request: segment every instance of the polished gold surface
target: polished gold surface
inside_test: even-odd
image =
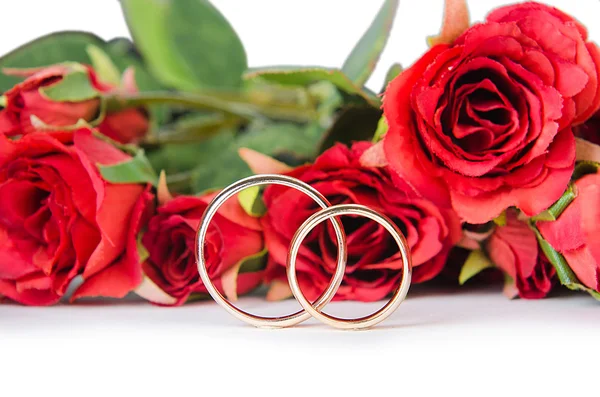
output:
[[[209,204],[200,223],[196,239],[196,257],[199,274],[207,290],[214,300],[235,317],[249,324],[259,327],[275,328],[292,326],[300,323],[311,317],[304,309],[286,316],[276,317],[263,317],[251,314],[239,309],[232,304],[219,292],[210,279],[206,265],[204,245],[210,222],[223,203],[244,189],[255,186],[274,184],[282,185],[296,189],[311,197],[320,207],[326,208],[331,205],[325,197],[311,186],[295,178],[282,175],[271,175],[267,174],[252,176],[241,180],[229,186],[220,192]],[[313,304],[318,309],[330,302],[340,285],[344,275],[347,256],[346,249],[346,238],[340,221],[336,219],[331,219],[335,232],[338,248],[337,269],[328,287],[324,292]]]

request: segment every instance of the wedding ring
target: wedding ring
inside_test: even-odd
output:
[[[287,272],[289,284],[295,298],[309,314],[324,323],[340,329],[363,329],[371,327],[386,319],[396,310],[405,298],[410,286],[412,271],[412,263],[408,243],[400,230],[389,218],[365,206],[352,204],[332,206],[319,211],[308,218],[297,231],[291,242],[287,260]],[[402,257],[403,266],[401,283],[394,293],[390,301],[378,311],[370,315],[355,319],[341,319],[321,312],[322,306],[314,307],[304,296],[299,285],[296,273],[296,259],[302,242],[313,228],[325,220],[337,217],[342,215],[357,215],[366,217],[379,223],[392,235],[398,246]]]
[[[309,185],[295,178],[282,175],[274,175],[267,174],[252,176],[238,181],[227,187],[214,197],[206,209],[200,223],[196,238],[196,260],[199,273],[205,287],[214,300],[235,317],[242,321],[258,327],[276,328],[293,326],[307,320],[311,316],[305,309],[287,316],[275,317],[263,317],[251,314],[239,309],[226,300],[214,285],[210,279],[206,265],[205,250],[205,241],[210,222],[222,204],[239,192],[249,187],[273,184],[281,185],[297,189],[310,197],[323,209],[330,207],[331,203],[320,193]],[[343,279],[347,259],[346,244],[346,239],[341,222],[337,219],[331,219],[335,232],[338,249],[337,266],[336,271],[328,287],[316,301],[312,304],[306,301],[308,306],[314,305],[317,310],[329,303],[337,291]]]

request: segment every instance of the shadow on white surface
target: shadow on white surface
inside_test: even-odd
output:
[[[401,335],[407,332],[433,332],[443,330],[450,335],[453,329],[468,327],[469,333],[479,329],[514,329],[539,326],[545,329],[575,327],[580,330],[600,327],[600,304],[584,294],[571,294],[539,301],[508,300],[496,289],[454,290],[419,288],[410,292],[408,298],[389,319],[373,329],[379,335]],[[365,332],[333,330],[315,320],[310,320],[292,329],[278,330],[255,329],[235,319],[212,301],[202,301],[175,308],[157,307],[138,300],[135,296],[124,300],[94,300],[46,308],[26,307],[8,303],[0,304],[0,331],[7,334],[34,335],[38,333],[62,333],[66,327],[69,331],[102,330],[109,332],[135,330],[146,332],[172,330],[176,332],[197,331],[201,333],[209,330],[245,334],[261,333],[277,339],[291,332],[298,334],[332,332],[336,334],[361,334]],[[245,310],[263,315],[276,315],[294,312],[300,307],[293,299],[280,302],[268,302],[259,297],[244,297],[237,303]],[[332,302],[326,308],[327,313],[346,318],[354,318],[377,310],[384,303]]]

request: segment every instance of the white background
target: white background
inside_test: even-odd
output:
[[[507,396],[580,394],[595,396],[599,394],[600,305],[585,295],[572,295],[541,301],[507,301],[496,287],[485,291],[465,289],[460,291],[412,290],[408,299],[388,322],[371,331],[355,332],[334,331],[313,322],[292,330],[257,330],[237,322],[212,303],[201,303],[175,309],[160,308],[129,301],[108,305],[98,302],[41,309],[0,305],[0,396],[57,395],[107,396],[136,395],[226,395],[336,395],[359,394],[367,396],[428,395],[498,395]],[[244,41],[251,66],[290,64],[340,66],[383,2],[373,0],[213,0],[217,7],[228,17]],[[104,38],[129,35],[116,0],[3,0],[0,4],[1,25],[0,54],[39,36],[57,30],[88,30]],[[389,44],[369,85],[373,90],[379,90],[388,67],[396,61],[408,66],[426,50],[425,37],[438,31],[442,14],[442,0],[403,0]],[[588,26],[591,38],[600,41],[600,0],[559,0],[546,2],[574,15]],[[272,305],[250,297],[243,302],[244,306],[260,312],[292,310],[293,301]],[[331,312],[355,316],[377,307],[354,303],[332,303]],[[472,20],[481,20],[490,9],[509,2],[470,0]]]

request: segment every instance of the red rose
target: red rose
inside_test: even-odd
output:
[[[578,195],[555,222],[538,222],[538,228],[544,239],[548,241],[552,247],[561,253],[577,276],[582,284],[596,291],[600,291],[600,173],[586,175],[574,183]]]
[[[372,144],[360,141],[349,148],[339,144],[323,153],[313,164],[294,169],[288,174],[309,184],[325,195],[332,204],[353,203],[366,205],[390,217],[405,234],[411,249],[414,268],[413,281],[419,283],[435,277],[442,270],[451,247],[459,240],[461,232],[458,218],[450,210],[441,210],[429,201],[419,197],[402,181],[393,182],[391,173],[387,169],[362,166],[359,160],[361,156]],[[335,299],[352,299],[364,301],[374,301],[383,298],[397,288],[401,275],[402,262],[395,241],[382,226],[365,218],[353,217],[343,217],[342,221],[347,235],[348,251],[348,263],[344,280]],[[268,269],[268,279],[284,280],[286,259],[291,238],[305,219],[320,209],[314,201],[295,189],[274,185],[265,189],[264,200],[268,210],[262,221],[270,257]],[[317,226],[306,239],[299,253],[297,266],[299,282],[308,299],[314,299],[324,291],[335,271],[337,252],[333,227],[328,223]]]
[[[59,82],[69,73],[76,73],[70,65],[55,65],[26,73],[27,79],[5,93],[6,105],[4,109],[0,111],[0,133],[8,136],[23,135],[39,130],[41,128],[32,123],[31,117],[35,116],[45,124],[54,127],[74,126],[81,119],[89,122],[93,121],[98,117],[100,110],[100,99],[96,98],[77,102],[55,102],[44,97],[39,88],[51,86]],[[144,111],[137,109],[128,109],[106,115],[98,127],[101,132],[111,138],[123,143],[135,142],[144,136],[148,129],[148,118]],[[121,89],[105,83],[101,82],[91,67],[87,67],[87,73],[93,88],[102,93],[110,93]],[[130,93],[138,91],[131,71],[124,74],[123,90]]]
[[[150,254],[143,266],[144,271],[154,285],[168,295],[160,294],[161,298],[156,297],[156,291],[137,291],[140,295],[156,303],[182,305],[192,294],[207,293],[198,273],[195,255],[196,233],[203,213],[214,194],[202,197],[190,196],[182,196],[172,199],[158,208],[157,213],[149,222],[148,229],[141,240]],[[224,291],[229,299],[235,299],[237,295],[250,291],[262,282],[263,271],[256,271],[239,273],[242,260],[262,252],[264,245],[259,219],[248,216],[233,197],[225,203],[212,220],[206,240],[206,258],[209,275],[219,290]]]
[[[517,211],[508,209],[506,225],[497,227],[487,242],[487,250],[492,261],[496,265],[514,280],[519,296],[526,299],[539,299],[545,297],[552,289],[555,271],[539,247],[536,236],[527,223],[517,219]]]
[[[595,45],[586,41],[585,30],[575,21],[556,9],[535,3],[525,3],[499,9],[490,15],[485,23],[472,26],[451,45],[437,45],[412,66],[389,84],[384,100],[384,111],[390,128],[383,145],[389,165],[421,194],[441,205],[452,206],[465,221],[472,223],[484,223],[498,216],[505,208],[516,206],[529,216],[547,209],[564,192],[573,170],[575,158],[575,143],[570,123],[583,121],[600,107],[600,90],[598,86],[598,70],[600,66],[600,51]]]
[[[57,302],[64,294],[70,282],[77,276],[82,276],[84,281],[73,294],[72,299],[90,296],[123,297],[141,282],[141,269],[137,250],[136,237],[143,214],[151,197],[146,186],[135,184],[111,184],[102,179],[95,164],[110,164],[126,161],[130,157],[109,144],[94,137],[89,129],[74,131],[73,145],[66,145],[46,133],[32,133],[16,141],[0,136],[0,294],[21,303],[31,305],[48,305]]]

